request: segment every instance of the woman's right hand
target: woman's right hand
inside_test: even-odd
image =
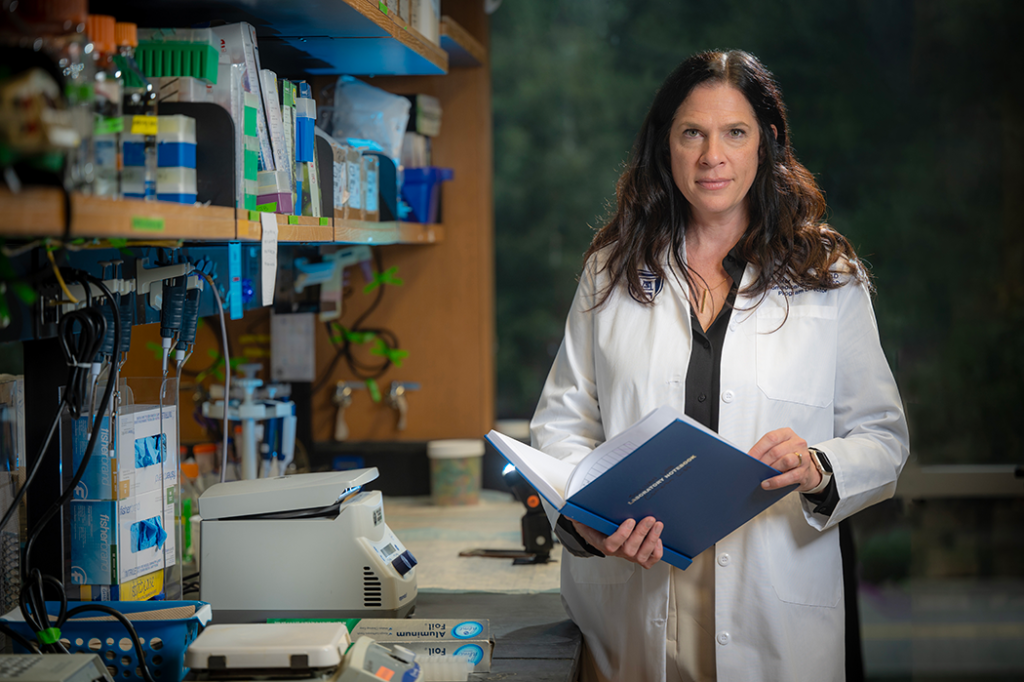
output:
[[[647,516],[639,522],[629,519],[622,523],[615,533],[609,536],[574,520],[572,522],[578,533],[591,545],[606,555],[622,558],[640,565],[646,569],[650,568],[662,558],[663,548],[660,538],[664,523]]]

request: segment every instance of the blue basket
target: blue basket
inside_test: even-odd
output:
[[[152,601],[148,602],[68,602],[68,609],[87,604],[98,604],[111,607],[126,615],[146,611],[156,611],[194,605],[195,613],[189,617],[171,620],[133,620],[132,623],[140,639],[149,669],[157,682],[180,682],[189,671],[184,666],[185,651],[212,617],[212,610],[209,604],[199,601]],[[101,657],[115,681],[143,681],[135,648],[122,624],[117,620],[91,621],[82,619],[106,615],[98,611],[79,614],[69,619],[61,629],[61,640],[70,653],[95,653]],[[24,621],[20,611],[11,611],[0,620],[29,640],[35,640],[35,634]],[[59,602],[47,601],[46,610],[55,621],[60,608]],[[15,643],[15,653],[27,653],[19,644]]]

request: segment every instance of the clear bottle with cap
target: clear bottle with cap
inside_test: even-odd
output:
[[[92,144],[94,84],[94,63],[90,56],[93,48],[86,33],[87,0],[64,0],[59,2],[32,2],[12,3],[4,8],[24,21],[22,30],[30,34],[21,37],[31,40],[32,49],[44,51],[54,60],[64,77],[65,95],[71,126],[79,138],[78,147],[68,154],[64,182],[69,191],[91,193],[95,174]]]
[[[117,54],[115,39],[115,20],[113,16],[99,15],[88,15],[86,29],[93,47],[91,54],[94,64],[94,97],[93,101],[94,123],[92,144],[95,167],[94,194],[98,196],[119,197],[119,134],[123,126],[122,117],[122,73],[113,59]]]
[[[157,200],[157,91],[144,75],[135,58],[135,50],[138,44],[136,23],[118,22],[115,27],[115,36],[118,52],[115,62],[122,72],[123,86],[122,113],[124,122],[120,146],[122,162],[121,194],[141,196],[147,200]],[[140,159],[133,151],[140,148],[142,153]]]

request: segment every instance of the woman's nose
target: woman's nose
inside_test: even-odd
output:
[[[713,136],[709,136],[706,141],[701,160],[702,165],[713,167],[720,164],[722,160],[721,146],[717,139]]]

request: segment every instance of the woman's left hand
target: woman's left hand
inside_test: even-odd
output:
[[[800,492],[811,490],[821,482],[821,474],[813,464],[806,441],[789,428],[783,428],[768,432],[755,444],[748,454],[764,463],[777,469],[783,473],[762,482],[762,487],[767,490],[773,490],[797,484]]]

